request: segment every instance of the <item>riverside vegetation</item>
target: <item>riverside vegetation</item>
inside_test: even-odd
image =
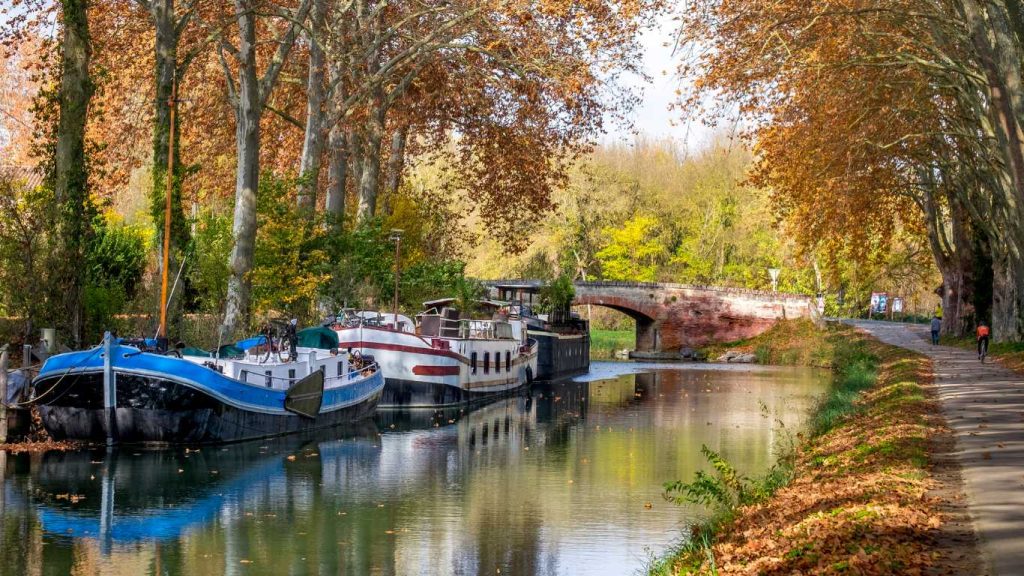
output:
[[[777,465],[761,478],[747,478],[724,458],[704,447],[711,471],[698,473],[693,480],[666,483],[666,498],[681,503],[707,505],[709,518],[694,525],[678,546],[650,564],[651,576],[682,574],[779,574],[800,573],[919,574],[931,569],[957,573],[977,573],[977,551],[961,542],[954,548],[950,535],[955,509],[950,502],[959,492],[953,477],[932,465],[942,450],[947,433],[930,389],[931,363],[925,357],[881,343],[849,327],[833,326],[819,333],[790,323],[768,333],[761,340],[766,358],[791,358],[786,351],[797,341],[835,371],[835,382],[813,413],[807,431],[789,439],[794,445],[783,450]]]

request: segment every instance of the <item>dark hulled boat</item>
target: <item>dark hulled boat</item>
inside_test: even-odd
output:
[[[590,345],[589,322],[580,318],[568,308],[551,311],[547,314],[537,314],[534,309],[540,302],[541,284],[526,282],[505,282],[493,284],[492,288],[496,291],[498,300],[507,301],[514,314],[526,320],[528,337],[538,343],[537,380],[550,381],[586,373],[590,366]]]
[[[100,441],[107,439],[130,443],[220,443],[300,432],[355,422],[373,415],[385,382],[376,365],[353,365],[347,358],[325,350],[299,348],[297,357],[288,361],[249,354],[237,359],[164,355],[117,343],[87,350],[56,355],[48,359],[34,381],[35,401],[47,431],[55,438]]]

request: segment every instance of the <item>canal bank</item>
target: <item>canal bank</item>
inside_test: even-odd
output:
[[[962,467],[966,501],[981,542],[981,550],[990,574],[1020,574],[1024,558],[1024,493],[1021,489],[1024,464],[1024,428],[1020,425],[1024,407],[1024,376],[1020,373],[1021,355],[1014,344],[1000,343],[994,346],[992,358],[981,364],[975,350],[948,346],[931,346],[926,326],[858,321],[857,325],[886,342],[913,350],[928,356],[933,362],[938,397],[956,444],[955,460]]]
[[[771,472],[751,481],[722,461],[714,461],[719,473],[709,472],[702,481],[676,484],[669,494],[712,503],[711,519],[692,527],[688,538],[650,566],[650,574],[718,573],[727,574],[853,573],[870,574],[919,573],[984,574],[974,532],[964,503],[960,473],[951,454],[955,445],[939,409],[929,358],[882,343],[850,327],[830,326],[827,332],[794,337],[792,325],[779,328],[787,337],[769,333],[758,343],[759,357],[782,353],[796,345],[806,357],[829,362],[837,378],[826,398],[814,408],[809,433],[798,437],[796,449]]]

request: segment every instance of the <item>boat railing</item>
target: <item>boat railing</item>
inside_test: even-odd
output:
[[[360,376],[369,376],[380,370],[378,363],[374,362],[360,368],[351,370],[346,375],[330,376],[325,376],[325,387],[328,382],[343,380],[344,381],[356,380]]]
[[[258,386],[260,385],[248,379],[249,375],[255,376],[263,381],[266,388],[274,388],[273,382],[285,382],[288,384],[283,388],[286,389],[302,378],[298,377],[282,377],[246,369],[241,369],[239,380],[247,384]],[[357,369],[353,369],[343,375],[329,376],[325,375],[324,379],[325,387],[331,382],[341,381],[345,382],[357,379],[361,375],[368,376],[380,370],[378,363],[374,362]],[[326,366],[322,366],[317,369],[326,372]]]
[[[441,328],[440,335],[445,336],[451,335],[461,339],[509,339],[513,338],[511,326],[508,322],[493,320],[451,319],[439,318]]]

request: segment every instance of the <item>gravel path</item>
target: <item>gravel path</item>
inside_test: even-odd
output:
[[[935,382],[943,410],[956,441],[955,457],[961,465],[968,508],[980,540],[982,554],[989,573],[997,575],[1024,574],[1024,377],[993,362],[980,363],[975,353],[963,349],[929,344],[928,326],[866,321],[850,321],[851,324],[867,331],[884,342],[906,348],[931,357],[935,373]]]

